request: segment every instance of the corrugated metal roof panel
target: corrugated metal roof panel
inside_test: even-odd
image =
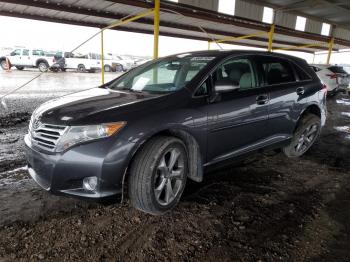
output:
[[[345,29],[339,28],[335,28],[333,33],[334,37],[337,37],[343,39],[350,40],[350,31]]]
[[[317,21],[309,19],[307,19],[306,22],[305,31],[308,32],[319,34],[321,33],[322,27],[322,22]]]
[[[179,3],[195,6],[206,9],[214,11],[218,11],[218,4],[219,0],[209,0],[211,1],[205,0],[179,0]]]
[[[251,3],[241,0],[236,0],[235,15],[242,17],[251,19],[259,21],[262,21],[263,13],[263,6]]]
[[[294,29],[295,29],[296,21],[297,16],[292,14],[286,13],[281,11],[277,11],[276,13],[275,20],[275,24],[278,25],[289,28]]]

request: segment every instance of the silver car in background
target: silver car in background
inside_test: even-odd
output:
[[[350,76],[348,72],[346,72],[342,66],[334,65],[312,64],[311,67],[316,73],[323,83],[327,86],[327,90],[330,95],[334,95],[339,89],[349,88],[348,87],[350,83]]]

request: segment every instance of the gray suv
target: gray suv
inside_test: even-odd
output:
[[[25,140],[29,174],[43,188],[54,193],[90,198],[103,198],[120,194],[127,188],[131,203],[140,210],[153,214],[162,214],[175,206],[183,193],[187,178],[201,183],[206,169],[243,157],[263,148],[280,148],[289,157],[299,157],[309,149],[318,137],[326,118],[326,88],[304,60],[290,56],[265,52],[239,51],[204,51],[174,55],[146,63],[99,87],[65,96],[43,104],[33,113]]]

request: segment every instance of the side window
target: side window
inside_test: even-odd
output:
[[[310,80],[312,79],[310,75],[299,66],[295,64],[294,67],[298,77],[299,81],[305,81]]]
[[[263,73],[265,77],[265,81],[267,85],[280,84],[285,83],[292,82],[296,81],[293,70],[290,63],[286,60],[272,57],[265,57],[263,58],[262,59],[262,63]]]
[[[239,90],[245,90],[257,87],[254,72],[252,64],[249,59],[244,58],[240,59],[234,58],[225,62],[213,73],[213,78],[214,86],[216,82],[225,82],[230,83],[234,85],[239,85]]]
[[[29,56],[29,50],[27,49],[23,49],[22,54],[24,56]]]
[[[45,53],[41,50],[33,50],[32,53],[33,56],[43,56],[44,54]]]
[[[208,80],[207,80],[196,90],[195,95],[196,96],[203,96],[208,94]]]
[[[13,56],[17,56],[21,55],[21,50],[19,49],[14,50],[13,53],[12,51],[10,55]]]

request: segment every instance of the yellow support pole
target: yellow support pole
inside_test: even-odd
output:
[[[101,80],[103,85],[105,83],[105,79],[104,62],[104,37],[103,30],[101,30]]]
[[[327,65],[331,64],[330,63],[331,55],[333,50],[334,42],[334,37],[332,37],[329,43],[329,48],[327,58]]]
[[[270,30],[268,34],[269,38],[268,47],[268,51],[271,52],[273,51],[273,38],[275,30],[275,24],[272,24]]]
[[[154,3],[155,4],[154,9],[154,47],[153,58],[156,59],[158,58],[159,39],[159,30],[160,12],[160,0],[155,0]]]
[[[211,42],[209,40],[208,42],[208,50],[210,50],[211,46]]]

